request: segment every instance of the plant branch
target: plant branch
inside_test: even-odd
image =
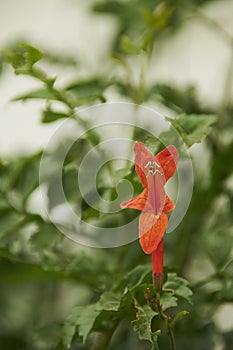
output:
[[[167,333],[169,338],[170,344],[170,349],[172,350],[176,350],[175,340],[173,331],[171,325],[171,320],[169,316],[163,312],[161,303],[160,302],[160,294],[161,293],[157,292],[156,293],[155,301],[157,306],[157,311],[160,319],[164,321]]]
[[[170,349],[172,350],[176,350],[175,340],[173,330],[173,326],[177,320],[176,318],[172,321],[170,317],[163,311],[162,306],[160,300],[160,293],[157,291],[155,295],[156,296],[152,296],[149,288],[145,288],[145,296],[152,310],[156,312],[157,313],[159,318],[164,322],[167,334],[169,338],[170,345]]]

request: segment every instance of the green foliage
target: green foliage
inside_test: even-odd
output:
[[[56,112],[49,109],[48,110],[44,110],[42,116],[42,122],[45,123],[50,123],[58,120],[61,119],[69,118],[71,116],[68,114],[63,113],[59,112]]]
[[[90,332],[93,326],[95,319],[100,312],[96,310],[96,306],[92,304],[91,304],[87,306],[79,306],[74,309],[72,313],[67,320],[67,321],[64,328],[64,334],[63,339],[64,345],[70,347],[70,345],[77,326],[79,330],[79,335],[83,337],[83,343],[85,343],[88,335]]]
[[[131,54],[132,55],[136,54],[136,55],[140,53],[142,49],[141,47],[137,45],[133,42],[125,35],[124,34],[121,38],[121,47],[123,51],[127,54]]]
[[[101,78],[96,77],[98,78],[93,78],[89,80],[80,81],[74,82],[70,84],[65,87],[65,90],[69,91],[78,101],[83,101],[83,103],[87,103],[86,102],[90,103],[93,101],[100,100],[101,102],[105,102],[106,100],[104,96],[104,92],[107,88],[109,85],[108,80],[107,82]]]
[[[157,350],[159,349],[157,339],[158,341],[158,336],[160,335],[160,331],[153,332],[151,329],[151,323],[156,314],[155,313],[148,305],[140,306],[135,299],[135,307],[137,311],[136,314],[136,318],[133,322],[132,320],[132,325],[134,330],[138,335],[139,339],[143,340],[147,340],[152,344],[151,349],[152,350]]]
[[[100,299],[97,304],[96,308],[97,312],[98,310],[113,311],[118,311],[118,310],[120,306],[121,299],[120,296],[114,293],[110,292],[105,292],[105,293],[101,295]]]
[[[178,113],[195,114],[208,113],[212,112],[210,110],[200,105],[195,87],[191,85],[184,88],[179,88],[175,86],[164,84],[157,84],[152,86],[147,90],[145,95],[145,99],[151,100],[155,100],[163,104]]]
[[[217,117],[213,115],[196,115],[190,114],[192,115],[181,115],[173,119],[171,118],[167,118],[171,123],[172,125],[178,132],[187,146],[189,147],[195,143],[198,143],[202,141],[210,132],[210,127],[217,121]]]
[[[190,297],[192,294],[192,292],[188,286],[188,284],[187,280],[183,279],[184,278],[178,277],[175,273],[172,273],[168,274],[168,281],[164,284],[164,288],[171,289],[174,291],[175,292],[173,292],[176,297],[181,297],[190,302]]]
[[[59,232],[56,227],[55,228],[53,224],[49,223],[42,222],[38,227],[38,228],[37,232],[33,233],[33,234],[30,239],[30,242],[32,249],[38,250],[40,252],[43,250],[47,249],[51,249],[52,246],[58,241],[59,237]]]
[[[148,278],[149,266],[137,266],[126,275],[124,279],[125,283],[122,285],[121,283],[114,288],[114,291],[107,291],[102,294],[97,302],[86,306],[81,306],[75,307],[70,315],[67,319],[64,326],[63,339],[64,345],[71,346],[72,340],[78,337],[82,337],[84,345],[88,341],[88,337],[92,332],[96,332],[103,327],[106,322],[117,324],[122,320],[126,319],[131,322],[134,330],[137,333],[140,340],[146,340],[150,342],[153,349],[159,349],[157,341],[160,335],[160,330],[154,331],[152,327],[153,319],[160,314],[154,310],[153,304],[146,304],[143,296],[146,286],[152,288],[152,284],[144,284]],[[187,286],[187,281],[179,277],[174,273],[168,275],[168,280],[165,285],[170,287],[169,291],[166,288],[162,291],[160,300],[163,311],[177,306],[177,298],[185,298],[189,300],[189,297],[192,293]],[[178,315],[178,319],[186,313],[182,310]],[[175,318],[174,323],[178,320]]]
[[[13,98],[13,101],[25,101],[29,99],[34,99],[51,100],[57,100],[58,98],[56,94],[51,89],[47,88],[42,88],[44,89],[40,89],[33,91],[31,91],[22,95],[18,96]]]
[[[30,76],[33,67],[35,63],[42,59],[43,55],[41,51],[34,47],[25,43],[20,43],[19,45],[12,50],[7,52],[7,61],[12,65],[15,70],[16,75],[17,74],[29,74]]]
[[[168,266],[163,289],[159,292],[154,291],[151,275],[151,265],[137,242],[113,249],[81,248],[64,237],[45,215],[32,212],[30,201],[39,189],[39,168],[43,150],[35,154],[0,160],[0,349],[42,350],[89,349],[96,350],[140,349],[150,348],[156,350],[168,349],[168,336],[174,333],[177,349],[214,349],[216,338],[222,343],[224,350],[229,350],[232,343],[232,331],[224,332],[214,320],[220,307],[233,301],[232,221],[233,201],[232,178],[233,174],[232,103],[228,90],[231,77],[227,77],[224,99],[219,106],[206,104],[193,84],[181,87],[168,83],[154,81],[146,82],[153,62],[153,51],[159,52],[161,45],[169,45],[172,35],[183,26],[191,15],[218,31],[227,44],[232,43],[230,34],[202,12],[200,7],[211,1],[190,0],[186,1],[142,0],[108,0],[94,3],[94,15],[109,15],[118,22],[109,55],[115,59],[102,66],[101,75],[89,75],[81,79],[83,66],[67,54],[60,54],[40,49],[26,43],[15,43],[0,51],[0,75],[8,63],[17,75],[26,75],[36,80],[38,86],[14,97],[12,92],[12,101],[40,100],[45,102],[41,114],[41,123],[53,123],[59,120],[71,118],[83,129],[91,129],[70,147],[65,157],[62,172],[62,182],[66,201],[74,208],[79,207],[81,219],[91,224],[94,220],[101,227],[111,227],[125,224],[138,215],[135,211],[122,211],[118,214],[105,214],[91,207],[82,197],[77,185],[77,174],[82,160],[92,147],[101,144],[102,136],[98,130],[92,130],[90,122],[79,116],[74,118],[76,108],[112,100],[112,91],[130,102],[151,106],[155,102],[166,108],[169,121],[181,137],[188,148],[205,140],[204,152],[208,155],[203,172],[199,172],[199,161],[194,162],[196,181],[190,208],[176,231],[165,240],[165,262]],[[143,190],[132,165],[117,170],[106,164],[96,178],[98,194],[105,200],[114,200],[117,196],[115,185],[122,179],[130,181],[136,194]],[[56,190],[60,180],[56,167],[70,140],[64,139],[54,148],[46,170],[51,176],[47,183],[46,175],[43,184],[46,188],[48,211],[55,211],[64,204],[64,199]],[[47,71],[48,64],[59,65],[73,69],[72,80],[62,84],[59,76],[51,76]],[[152,135],[136,127],[131,139],[145,142],[151,149],[159,150],[162,146]],[[182,159],[182,145],[172,136],[171,129],[160,135],[161,139],[178,146]],[[107,185],[110,177],[113,185]]]

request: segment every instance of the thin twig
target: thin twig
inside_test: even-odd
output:
[[[158,292],[156,292],[156,302],[158,314],[160,319],[164,321],[167,333],[169,338],[170,344],[170,346],[171,350],[176,350],[175,340],[173,331],[171,325],[170,321],[171,321],[169,316],[163,312],[161,303],[160,302],[160,293]]]

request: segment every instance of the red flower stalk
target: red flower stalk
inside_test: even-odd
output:
[[[178,161],[178,153],[175,146],[171,145],[166,148],[155,156],[140,142],[136,142],[134,146],[135,158],[135,165],[136,171],[144,188],[143,192],[136,197],[122,203],[121,204],[121,208],[133,208],[142,211],[142,212],[139,218],[139,229],[140,243],[143,250],[146,254],[152,254],[152,268],[153,282],[156,289],[161,289],[163,282],[163,238],[168,222],[168,218],[167,214],[174,209],[175,205],[165,192],[164,187],[169,178],[173,177]]]

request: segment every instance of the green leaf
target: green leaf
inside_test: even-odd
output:
[[[200,104],[195,87],[191,85],[182,88],[165,84],[158,84],[151,86],[146,92],[146,96],[144,97],[148,100],[152,100],[155,99],[162,103],[166,106],[175,111],[179,113],[193,114],[210,113],[209,109],[204,109],[206,108],[200,106]]]
[[[91,330],[97,317],[100,313],[101,311],[96,310],[96,305],[94,304],[91,304],[83,306],[78,306],[74,308],[71,314],[67,319],[64,326],[63,333],[63,342],[65,346],[70,347],[72,340],[72,339],[76,332],[76,327],[78,327],[78,334],[83,337],[83,344],[85,344],[87,337]]]
[[[188,286],[188,281],[183,278],[179,277],[178,277],[176,273],[168,273],[168,279],[165,283],[164,285],[164,289],[171,289],[174,291],[174,295],[178,297],[181,297],[191,303],[191,301],[190,296],[192,295],[192,291],[191,290]]]
[[[42,59],[43,55],[41,51],[34,47],[25,43],[20,43],[17,45],[12,49],[6,50],[6,52],[7,62],[12,65],[15,70],[16,75],[17,74],[28,74],[31,72],[33,65],[37,62]]]
[[[144,306],[139,305],[136,299],[134,300],[136,311],[137,309],[136,318],[136,319],[132,321],[132,325],[135,332],[137,333],[140,340],[145,340],[149,341],[152,345],[151,350],[159,350],[158,343],[158,338],[160,334],[160,331],[152,332],[151,325],[152,320],[157,314],[147,305],[142,305]]]
[[[51,110],[44,110],[42,114],[42,122],[45,123],[50,123],[58,120],[61,119],[69,118],[70,116],[71,115],[59,112],[55,112]]]
[[[211,130],[211,126],[217,121],[217,115],[191,115],[181,115],[177,117],[173,118],[166,118],[178,132],[188,147],[189,147],[195,143],[199,143],[209,134]]]
[[[20,157],[3,166],[0,165],[1,185],[1,189],[7,198],[10,205],[19,210],[25,205],[26,201],[30,195],[39,185],[39,167],[41,156],[41,151],[31,156],[25,157]]]
[[[39,153],[32,156],[33,157],[26,158],[21,172],[19,176],[16,180],[15,187],[19,193],[22,193],[25,202],[29,196],[39,185],[39,169],[41,157],[41,152],[39,152]]]
[[[121,38],[121,47],[124,52],[128,54],[135,55],[139,55],[142,50],[141,46],[139,45],[138,45],[131,40],[130,39],[128,36],[124,35]]]
[[[107,102],[103,94],[106,89],[110,84],[105,80],[101,78],[97,77],[96,78],[92,78],[87,80],[79,81],[73,83],[66,86],[65,90],[72,94],[72,96],[76,99],[78,104],[83,104],[92,102],[99,99],[103,102]]]
[[[122,34],[136,40],[141,37],[147,28],[147,26],[141,14],[141,10],[145,8],[149,10],[153,10],[155,6],[155,2],[150,0],[128,1],[120,1],[113,0],[95,4],[94,9],[96,11],[105,13],[110,14],[116,16],[119,24],[116,40],[114,44],[114,52],[122,52],[120,41],[121,41]]]
[[[12,231],[16,230],[16,235],[18,232],[18,227],[22,221],[22,217],[19,213],[15,211],[10,208],[2,208],[0,211],[0,238],[2,238]]]
[[[178,287],[175,291],[176,296],[184,298],[186,300],[190,303],[191,303],[191,301],[190,297],[192,296],[192,292],[189,287],[188,287],[185,285],[180,285],[180,287]]]
[[[117,287],[118,290],[120,288],[124,290],[126,288],[130,290],[131,290],[141,285],[147,278],[150,274],[150,277],[149,277],[151,280],[151,265],[139,265],[125,275],[122,280]]]
[[[60,237],[59,230],[51,223],[46,223],[44,222],[39,225],[37,232],[33,234],[30,238],[30,242],[33,249],[35,250],[42,251],[45,249],[51,248],[58,240]]]
[[[60,100],[56,93],[51,89],[47,87],[46,87],[31,91],[30,91],[21,95],[17,96],[12,99],[12,101],[21,101],[19,100],[25,101],[29,99],[35,99],[54,100]]]
[[[102,294],[99,301],[97,302],[96,306],[96,310],[99,311],[103,310],[108,311],[118,311],[121,301],[121,296],[118,294],[111,292],[106,292]]]
[[[167,5],[163,4],[162,6],[158,6],[155,11],[142,10],[142,15],[149,28],[155,33],[157,31],[164,28],[168,25],[170,18],[174,10],[174,7]]]
[[[120,15],[124,15],[126,9],[127,4],[116,0],[111,0],[107,2],[106,1],[101,2],[94,5],[93,9],[98,12],[108,13],[113,14]]]
[[[163,311],[164,311],[169,308],[176,307],[177,305],[177,299],[173,294],[175,293],[171,292],[164,292],[164,291],[161,293],[160,300],[162,307]]]

